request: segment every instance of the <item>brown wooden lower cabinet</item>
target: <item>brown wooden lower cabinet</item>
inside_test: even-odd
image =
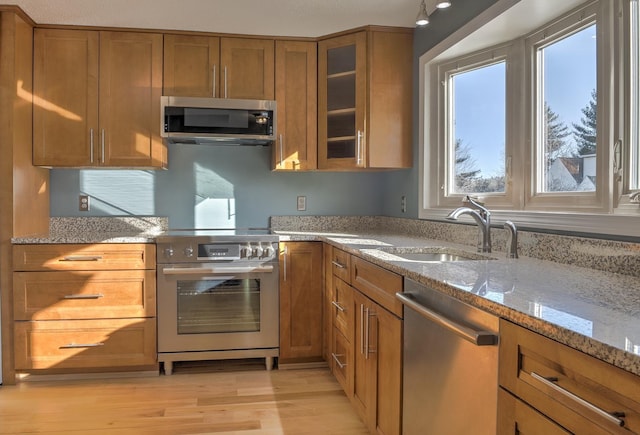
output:
[[[114,319],[51,321],[16,322],[14,327],[15,341],[15,367],[19,371],[46,370],[52,373],[61,369],[105,368],[110,369],[121,367],[151,366],[156,363],[156,318],[147,319]]]
[[[377,302],[378,297],[384,303],[390,302],[388,295],[402,290],[402,280],[400,276],[361,259],[353,257],[338,249],[325,245],[325,249],[333,252],[325,252],[326,294],[325,306],[329,312],[332,340],[330,344],[330,367],[358,414],[365,423],[372,434],[399,435],[401,431],[402,344],[403,319]],[[361,284],[362,290],[354,287]],[[349,274],[345,273],[345,269],[350,270]],[[357,266],[357,275],[353,272]]]
[[[321,361],[323,348],[322,311],[323,296],[322,289],[322,243],[316,242],[280,242],[280,350],[279,363],[299,363]]]
[[[640,377],[505,320],[500,320],[499,379],[500,387],[527,404],[539,413],[571,433],[598,434],[621,434],[640,433]],[[499,408],[499,420],[502,425],[504,420],[511,421],[515,418],[504,414],[505,410]],[[515,409],[523,415],[527,415],[518,404]],[[503,433],[513,433],[510,429]],[[528,433],[522,430],[515,433]]]
[[[498,414],[497,433],[501,435],[535,434],[554,435],[570,434],[570,433],[528,405],[509,393],[502,389],[498,389]]]
[[[14,355],[16,371],[34,374],[73,374],[95,372],[137,370],[157,370],[155,244],[44,244],[40,245],[17,245],[13,247],[14,268],[13,277]]]

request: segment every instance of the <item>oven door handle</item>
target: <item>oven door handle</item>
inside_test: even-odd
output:
[[[218,274],[222,273],[226,274],[233,273],[239,274],[240,273],[268,273],[273,272],[274,268],[272,265],[261,265],[259,266],[220,266],[198,267],[166,267],[162,269],[162,273],[166,275],[182,275],[205,274]]]

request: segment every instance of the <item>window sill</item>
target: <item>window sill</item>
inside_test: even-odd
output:
[[[605,214],[563,213],[522,211],[491,210],[492,225],[501,225],[507,220],[513,221],[518,228],[535,231],[559,233],[569,235],[597,235],[598,237],[611,236],[617,240],[623,240],[628,241],[640,239],[640,207],[636,206],[634,210],[629,209],[624,210],[625,214]],[[447,215],[452,209],[431,208],[420,210],[419,219],[438,220],[452,222],[445,219]],[[465,217],[460,222],[467,222]],[[468,222],[473,222],[470,218]]]

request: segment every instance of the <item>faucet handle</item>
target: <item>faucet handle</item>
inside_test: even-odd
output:
[[[508,235],[509,235],[507,243],[506,252],[507,258],[518,258],[517,246],[518,242],[517,237],[517,229],[515,225],[512,221],[507,220],[504,224],[505,229],[509,230]]]
[[[483,202],[479,201],[479,199],[466,195],[464,199],[463,200],[463,204],[467,205],[481,212],[484,218],[488,221],[490,216],[490,214],[489,210],[485,207]]]

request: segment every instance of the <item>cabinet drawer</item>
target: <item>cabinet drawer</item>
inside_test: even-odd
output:
[[[156,319],[115,319],[111,320],[40,321],[36,322],[15,322],[15,365],[17,370],[97,368],[148,366],[156,363]]]
[[[42,245],[13,245],[13,265],[14,271],[82,270],[137,269],[155,269],[155,245],[151,244],[46,244]]]
[[[152,317],[156,315],[156,278],[154,270],[133,270],[129,271],[89,271],[67,272],[14,272],[13,277],[14,301],[14,320],[20,320],[86,319],[138,317]]]
[[[332,259],[331,257],[332,271],[333,275],[341,279],[347,283],[351,283],[350,278],[350,262],[351,256],[347,253],[334,247],[332,250]]]
[[[525,403],[510,394],[503,389],[499,389],[498,394],[498,414],[497,433],[501,435],[532,434],[558,435],[569,434],[569,432],[565,430]]]
[[[500,327],[499,380],[500,385],[571,432],[596,434],[603,433],[640,433],[640,377],[613,366],[576,350],[501,319]]]
[[[351,282],[353,286],[374,301],[401,318],[403,317],[403,308],[402,304],[395,296],[396,292],[402,292],[403,288],[403,277],[360,258],[354,256],[351,260]]]
[[[331,359],[330,364],[334,375],[342,387],[348,397],[351,397],[353,388],[353,358],[352,347],[342,333],[337,329],[333,327],[333,351],[331,355]]]
[[[342,333],[347,341],[348,342],[353,342],[352,338],[352,334],[354,318],[352,307],[353,290],[349,285],[338,279],[334,280],[333,298],[331,304],[333,323],[336,329]]]

